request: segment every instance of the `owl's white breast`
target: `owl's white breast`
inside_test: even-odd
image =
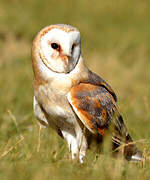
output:
[[[71,125],[73,128],[74,121],[76,121],[75,115],[71,108],[71,107],[67,99],[67,94],[63,89],[57,91],[56,88],[57,86],[54,88],[49,87],[49,85],[42,85],[38,87],[38,91],[35,91],[35,97],[46,113],[47,115],[48,120],[46,120],[50,122],[50,124],[54,124],[58,127],[70,128]]]

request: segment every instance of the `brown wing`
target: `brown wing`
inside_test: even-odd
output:
[[[89,83],[95,85],[104,87],[113,97],[115,101],[117,101],[117,97],[114,91],[113,90],[106,81],[101,78],[101,77],[94,73],[89,70],[89,76],[87,80],[84,80],[81,82],[85,83]]]
[[[95,134],[99,132],[99,133],[103,135],[104,131],[104,130],[108,125],[113,116],[115,108],[115,101],[112,95],[104,87],[91,84],[87,83],[81,83],[78,85],[74,86],[71,90],[68,95],[68,100],[69,102],[72,106],[75,112],[84,125],[93,133]]]

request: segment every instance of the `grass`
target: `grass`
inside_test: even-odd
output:
[[[150,178],[150,165],[148,161],[144,161],[143,164],[138,164],[127,162],[120,158],[115,159],[111,157],[108,151],[98,154],[95,148],[87,151],[87,159],[83,165],[70,160],[69,153],[65,142],[50,129],[42,129],[40,149],[37,152],[38,144],[38,126],[33,114],[32,104],[33,92],[32,83],[33,77],[30,52],[32,39],[39,30],[45,26],[54,23],[67,23],[78,27],[81,32],[82,38],[82,54],[88,66],[94,71],[103,77],[113,88],[118,96],[118,103],[127,125],[130,133],[135,141],[143,140],[136,144],[143,150],[146,157],[149,158],[150,154],[150,128],[149,124],[150,120],[150,85],[149,81],[150,73],[149,69],[150,65],[150,24],[149,20],[150,14],[150,1],[142,0],[111,1],[107,0],[103,1],[71,0],[65,0],[58,2],[53,0],[49,1],[35,0],[15,0],[11,1],[5,0],[0,1],[0,20],[1,24],[0,33],[0,100],[1,104],[0,111],[0,179],[24,179],[40,180],[51,179],[81,179],[109,179],[113,180],[128,179],[146,180]]]

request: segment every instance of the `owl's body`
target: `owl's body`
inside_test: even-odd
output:
[[[80,40],[80,32],[75,28],[68,25],[52,25],[41,30],[33,41],[32,54],[32,58],[34,74],[34,112],[36,117],[42,125],[51,127],[56,130],[58,134],[62,136],[67,142],[73,158],[78,157],[82,163],[88,147],[88,137],[84,129],[90,133],[95,136],[103,136],[111,124],[114,124],[113,143],[118,147],[123,136],[124,142],[125,143],[133,142],[127,131],[126,127],[118,110],[116,103],[116,95],[108,84],[101,78],[89,70],[85,65],[81,55]],[[126,153],[125,155],[127,159],[141,160],[141,155],[133,143],[132,145],[127,145],[125,149]]]

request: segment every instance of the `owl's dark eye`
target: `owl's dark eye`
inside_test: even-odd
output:
[[[77,44],[73,44],[72,47],[72,53],[74,49],[76,45]]]
[[[51,43],[51,47],[56,50],[59,50],[60,49],[60,45],[56,43]]]

